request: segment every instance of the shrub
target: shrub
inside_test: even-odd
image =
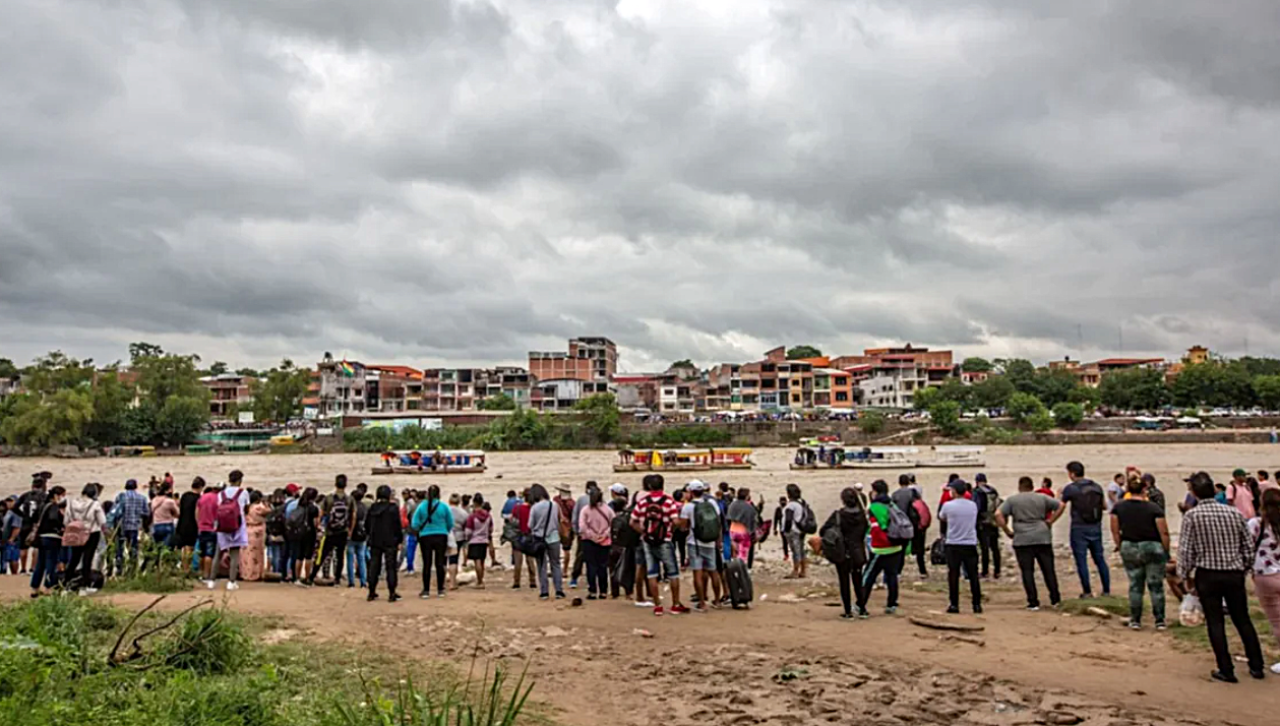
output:
[[[1046,411],[1044,404],[1033,395],[1026,393],[1015,393],[1010,397],[1006,410],[1008,415],[1015,421],[1019,423],[1025,423],[1031,417]]]
[[[1053,420],[1059,427],[1070,428],[1077,426],[1083,421],[1084,415],[1084,408],[1079,404],[1075,403],[1063,402],[1054,406],[1052,410]]]
[[[960,419],[960,405],[954,401],[943,400],[935,402],[929,410],[932,424],[943,436],[955,438],[964,435],[967,429]]]
[[[866,411],[859,414],[857,421],[858,426],[861,432],[868,435],[873,435],[881,433],[885,429],[886,423],[886,418],[884,414],[878,411]]]
[[[1055,424],[1054,418],[1045,410],[1041,410],[1026,418],[1025,423],[1033,432],[1040,433],[1048,432],[1054,428]]]
[[[214,675],[235,672],[248,662],[252,654],[252,643],[245,633],[243,627],[223,610],[201,610],[185,619],[179,634],[167,640],[157,653],[167,665],[201,675]]]

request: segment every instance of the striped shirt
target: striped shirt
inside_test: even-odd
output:
[[[120,493],[115,500],[115,508],[118,513],[117,517],[122,531],[140,531],[144,520],[150,513],[150,504],[146,496],[135,490],[127,490]]]
[[[649,508],[650,502],[657,502],[662,523],[665,527],[665,540],[671,541],[674,527],[674,522],[680,515],[680,504],[664,492],[656,491],[645,493],[639,497],[631,515],[630,521],[633,527],[645,527],[645,515]]]
[[[1211,500],[1201,500],[1195,507],[1184,514],[1179,537],[1177,561],[1178,575],[1184,578],[1192,577],[1197,569],[1245,572],[1253,565],[1253,540],[1244,518],[1236,508]]]

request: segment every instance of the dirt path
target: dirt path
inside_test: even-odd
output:
[[[556,719],[566,724],[707,725],[832,723],[923,724],[1260,724],[1272,722],[1280,694],[1280,678],[1229,686],[1209,681],[1212,655],[1181,646],[1166,634],[1128,631],[1116,618],[1106,622],[1049,611],[1024,613],[1019,589],[1009,584],[996,590],[984,616],[963,615],[950,622],[985,625],[979,646],[909,624],[908,615],[936,617],[946,601],[933,584],[906,587],[900,614],[861,621],[842,621],[829,593],[831,581],[818,576],[800,584],[761,573],[757,577],[757,605],[753,610],[660,618],[625,601],[589,602],[583,607],[538,602],[530,590],[511,591],[497,578],[486,591],[462,590],[443,600],[366,603],[360,590],[248,584],[228,598],[231,607],[320,638],[351,641],[354,660],[368,646],[404,655],[406,664],[420,658],[441,657],[465,664],[475,653],[522,668],[527,661],[536,682],[535,699],[551,705]],[[26,593],[20,578],[1,577],[0,597],[20,597]],[[178,608],[210,593],[197,591],[170,596],[167,606]],[[138,606],[152,597],[132,594],[113,597],[121,606]],[[884,604],[882,590],[871,603]],[[414,578],[405,590],[417,591]]]

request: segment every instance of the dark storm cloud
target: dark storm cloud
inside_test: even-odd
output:
[[[0,73],[0,355],[26,359],[53,347],[110,361],[137,338],[247,363],[335,354],[414,363],[516,361],[573,335],[609,335],[624,346],[624,365],[644,369],[689,356],[704,363],[753,357],[778,343],[810,342],[834,353],[901,341],[1001,356],[1106,355],[1125,352],[1170,355],[1191,344],[1280,353],[1280,284],[1276,283],[1280,115],[1280,7],[1274,1],[1058,4],[1040,0],[710,3],[493,0],[342,2],[144,0],[134,4],[17,0],[6,5]]]

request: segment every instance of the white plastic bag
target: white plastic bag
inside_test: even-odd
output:
[[[1197,627],[1203,625],[1205,617],[1201,603],[1199,599],[1196,595],[1188,594],[1183,599],[1180,606],[1179,617],[1179,623],[1184,627]]]

